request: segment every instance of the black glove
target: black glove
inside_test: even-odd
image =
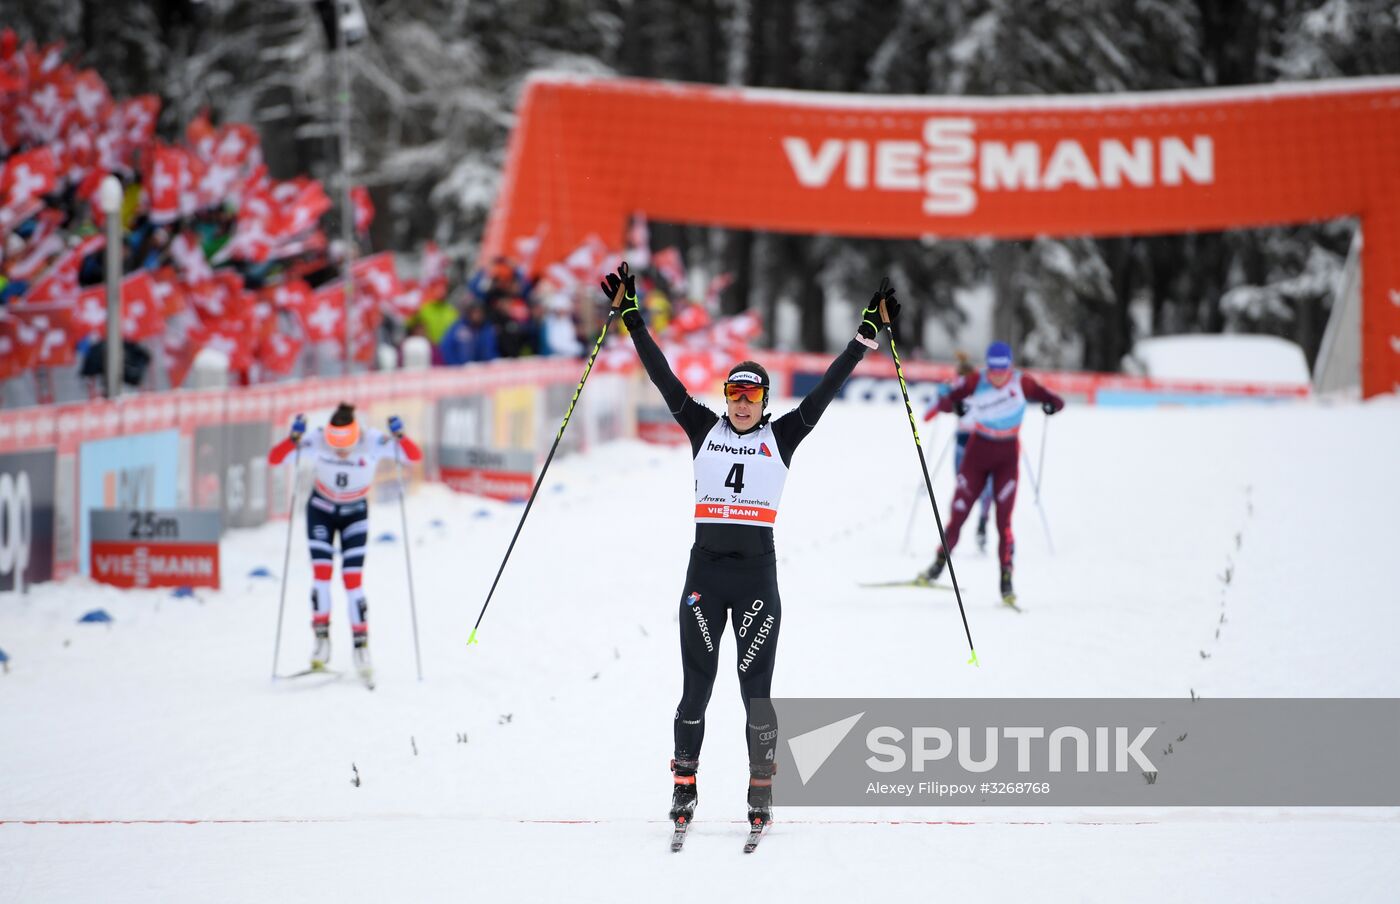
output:
[[[858,329],[858,334],[867,340],[874,341],[880,330],[894,323],[901,306],[895,297],[895,289],[890,285],[887,277],[882,280],[880,286],[862,312],[862,321]],[[880,310],[882,300],[888,321],[882,315]]]
[[[955,410],[958,416],[961,417],[967,415],[970,409],[965,400],[960,400],[955,403]]]
[[[630,271],[626,262],[622,262],[615,273],[608,274],[605,280],[600,284],[610,304],[617,308],[620,315],[627,324],[629,313],[640,317],[635,284],[635,277]],[[633,327],[629,323],[629,330]]]
[[[1057,407],[1053,402],[1044,402],[1040,405],[1043,411],[1047,416],[1053,415],[1059,411],[1061,407]]]

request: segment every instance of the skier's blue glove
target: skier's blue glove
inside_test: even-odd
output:
[[[389,429],[393,436],[401,439],[403,435],[404,426],[403,422],[399,416],[395,415],[389,417],[388,422]]]
[[[293,423],[290,430],[289,437],[295,442],[300,441],[307,428],[307,424],[303,414],[299,413],[295,415]]]

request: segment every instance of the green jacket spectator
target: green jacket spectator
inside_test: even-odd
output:
[[[411,328],[415,325],[422,325],[424,336],[436,347],[451,327],[460,319],[461,315],[456,306],[445,298],[438,298],[424,303],[409,320],[407,325]]]

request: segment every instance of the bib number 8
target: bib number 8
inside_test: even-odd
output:
[[[724,486],[732,488],[735,495],[742,494],[744,486],[743,473],[744,475],[744,464],[741,462],[736,462],[732,467],[725,481]]]
[[[348,484],[348,474],[344,472],[337,472],[335,479],[335,483],[337,487],[342,488],[346,487]]]

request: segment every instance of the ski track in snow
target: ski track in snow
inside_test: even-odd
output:
[[[408,498],[425,682],[415,681],[402,545],[375,540],[401,528],[396,501],[374,503],[366,577],[378,689],[368,693],[353,676],[270,681],[278,581],[244,578],[256,566],[281,569],[285,523],[231,533],[223,544],[225,588],[188,601],[157,590],[125,592],[78,580],[0,596],[0,644],[13,658],[0,690],[0,901],[301,900],[715,900],[726,892],[823,902],[892,891],[919,898],[969,893],[986,900],[1392,900],[1400,816],[1394,809],[783,808],[757,853],[742,856],[746,757],[734,669],[722,667],[709,712],[696,818],[683,854],[667,851],[671,717],[680,688],[675,622],[692,530],[688,452],[623,441],[554,463],[472,648],[464,644],[522,509],[425,486]],[[794,696],[1400,696],[1393,646],[1400,624],[1386,572],[1400,506],[1400,403],[1145,410],[1071,409],[1051,420],[1042,496],[1058,553],[1050,556],[1025,473],[1016,510],[1017,584],[1024,615],[999,606],[994,547],[979,557],[969,524],[954,558],[981,667],[972,669],[953,593],[907,589],[858,589],[857,582],[908,577],[932,555],[934,527],[927,501],[916,503],[914,555],[903,552],[911,502],[925,492],[902,407],[835,404],[795,456],[776,533],[785,620],[774,694]],[[298,510],[279,670],[299,670],[309,650],[309,576]],[[333,667],[349,668],[349,631],[337,575]],[[938,458],[952,420],[920,425],[930,466]],[[1030,414],[1022,441],[1037,463],[1042,417]],[[946,462],[934,482],[945,520],[953,482]],[[81,613],[101,605],[116,619],[112,626],[74,624]],[[876,455],[891,474],[885,486],[870,482]]]

